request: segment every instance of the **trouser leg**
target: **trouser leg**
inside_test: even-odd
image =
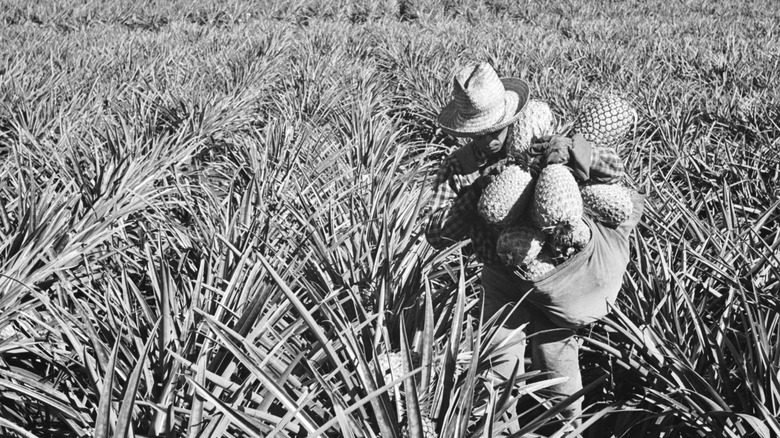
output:
[[[497,324],[499,324],[491,343],[501,351],[491,357],[491,370],[501,382],[510,378],[513,369],[517,364],[517,374],[522,374],[524,370],[524,361],[526,341],[523,326],[527,324],[531,318],[527,308],[523,305],[515,306],[518,300],[518,292],[516,284],[501,270],[485,266],[482,277],[483,295],[483,314],[484,322],[498,314]]]
[[[486,322],[495,316],[498,326],[493,336],[489,341],[496,350],[490,357],[492,377],[497,385],[501,385],[510,378],[513,370],[517,368],[517,375],[523,374],[525,370],[524,362],[526,341],[524,330],[530,319],[528,309],[522,305],[515,306],[518,300],[516,283],[501,270],[496,269],[486,266],[483,270],[482,278],[483,294],[483,321]],[[505,433],[516,433],[519,429],[519,424],[515,421],[507,423]],[[517,404],[516,400],[506,411],[510,416],[516,416]]]
[[[573,394],[582,389],[582,381],[579,360],[579,343],[572,329],[555,328],[545,316],[532,321],[534,333],[529,339],[533,360],[533,368],[545,371],[553,373],[550,377],[569,377],[566,381],[549,387],[548,391],[553,395],[557,395],[565,397]],[[581,396],[561,412],[568,419],[581,416],[583,398]],[[582,420],[575,420],[574,425],[579,425]]]
[[[483,297],[484,315],[485,320],[500,312],[500,317],[510,316],[498,329],[493,343],[515,344],[502,353],[494,356],[492,370],[502,381],[508,379],[515,365],[518,365],[518,374],[525,372],[524,359],[526,342],[523,336],[528,334],[532,357],[532,367],[538,370],[552,372],[551,377],[568,377],[568,380],[550,387],[548,391],[555,395],[568,396],[582,389],[582,382],[579,364],[579,344],[573,330],[562,328],[552,323],[544,313],[529,302],[523,302],[518,306],[512,307],[522,297],[525,292],[513,277],[503,269],[486,266],[483,270],[482,282],[484,293]],[[582,396],[566,408],[562,413],[567,418],[578,417],[582,411]],[[525,325],[524,334],[518,329]],[[499,318],[498,324],[504,320]],[[580,421],[575,421],[576,426]]]

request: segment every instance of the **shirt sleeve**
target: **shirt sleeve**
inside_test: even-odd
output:
[[[580,134],[576,134],[572,137],[573,143],[570,164],[575,171],[575,175],[581,180],[596,183],[612,183],[623,177],[624,173],[624,167],[621,159],[617,152],[613,149],[605,147],[598,147],[589,142]]]
[[[597,183],[612,183],[623,177],[624,173],[624,167],[621,159],[617,152],[613,149],[605,147],[593,147],[592,154],[590,172],[590,181]]]
[[[457,159],[451,155],[443,164],[439,170],[434,181],[434,192],[430,204],[428,221],[425,227],[426,238],[430,245],[437,249],[441,249],[468,238],[470,234],[470,228],[475,220],[479,195],[471,184],[466,185],[467,180],[459,171]]]

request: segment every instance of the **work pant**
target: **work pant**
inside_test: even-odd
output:
[[[547,390],[556,395],[568,396],[581,389],[582,385],[578,354],[579,344],[572,329],[562,328],[554,324],[543,311],[530,303],[523,301],[518,306],[514,306],[524,294],[516,276],[504,267],[484,265],[482,275],[484,315],[485,321],[500,312],[499,324],[510,311],[510,316],[497,332],[494,341],[511,343],[518,339],[508,339],[518,328],[527,323],[524,332],[532,353],[532,369],[553,372],[550,377],[569,377],[566,381],[552,386]],[[525,340],[493,357],[492,369],[503,381],[509,378],[515,365],[518,364],[518,374],[529,370],[524,370]],[[582,410],[582,397],[561,412],[566,418],[578,417]],[[516,336],[524,335],[518,330]]]

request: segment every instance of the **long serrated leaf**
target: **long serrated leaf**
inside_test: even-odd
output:
[[[188,438],[194,438],[198,437],[202,429],[204,406],[204,402],[203,397],[196,393],[193,398],[189,421],[186,429]],[[209,341],[205,340],[197,358],[195,374],[193,379],[200,387],[205,387],[206,365],[208,359],[207,354]]]
[[[345,368],[343,368],[341,361],[337,353],[333,348],[327,336],[314,319],[310,312],[291,289],[287,285],[270,264],[262,255],[258,254],[258,258],[290,302],[291,302],[301,317],[306,323],[312,333],[321,344],[327,355],[335,367],[342,369],[342,380],[350,391],[353,385],[351,376],[348,375]]]
[[[424,322],[422,334],[421,356],[422,360],[422,370],[420,387],[424,395],[429,391],[432,372],[432,367],[434,340],[434,312],[429,280],[425,281],[424,298],[425,298],[424,311]]]
[[[494,424],[493,418],[500,415],[496,411],[497,404],[496,393],[492,387],[488,387],[488,402],[486,408],[486,413],[484,419],[482,438],[492,438],[494,434],[493,428]],[[480,431],[478,430],[472,435],[476,437],[480,435]]]
[[[518,431],[511,436],[511,438],[520,438],[525,434],[530,433],[547,423],[547,421],[565,409],[575,401],[600,385],[605,380],[610,376],[606,375],[603,375],[573,394],[570,395],[563,399],[550,409],[540,415],[535,419],[525,425]]]
[[[352,438],[355,436],[353,427],[351,427],[351,422],[345,414],[343,408],[339,405],[335,405],[334,408],[336,416],[341,426],[341,431],[344,437],[345,438]]]
[[[143,371],[145,362],[155,337],[150,337],[147,341],[139,356],[138,360],[126,383],[124,390],[124,394],[115,429],[115,435],[121,437],[127,436],[131,425],[135,403],[140,382],[140,378]],[[153,333],[162,321],[158,320],[154,328],[149,332]]]
[[[4,379],[0,381],[0,385],[12,390],[28,396],[34,399],[38,402],[46,405],[48,409],[59,412],[64,418],[77,419],[84,416],[84,414],[79,415],[78,409],[68,404],[69,401],[67,393],[61,393],[66,388],[58,389],[49,382],[29,377],[26,371],[14,367],[10,367],[1,375]]]
[[[457,301],[453,312],[451,330],[452,335],[449,341],[448,349],[448,353],[453,360],[457,357],[460,344],[464,315],[465,301],[466,297],[465,282],[465,268],[463,262],[461,261],[459,268],[457,295]]]
[[[762,414],[765,420],[764,424],[770,426],[775,436],[780,436],[780,420],[777,416],[772,414],[764,403],[760,400],[751,392],[750,396],[753,400],[755,405],[758,407],[758,411]]]
[[[600,410],[594,414],[590,414],[587,420],[581,423],[578,427],[571,430],[564,427],[554,434],[549,437],[551,438],[560,438],[575,437],[580,435],[602,418],[610,414],[621,412],[623,413],[632,412],[640,413],[640,410],[625,408],[607,407]],[[571,424],[574,420],[572,418],[567,426]]]
[[[773,435],[770,432],[769,428],[765,422],[754,416],[748,414],[722,411],[715,411],[711,412],[707,412],[702,415],[703,418],[709,417],[742,420],[747,423],[760,438],[769,438]],[[741,435],[745,435],[744,431]]]
[[[226,404],[221,400],[217,398],[209,391],[205,388],[201,386],[191,378],[187,377],[187,379],[198,394],[213,405],[224,415],[241,426],[242,432],[246,433],[250,436],[256,438],[264,438],[266,435],[262,433],[255,425],[250,422],[241,414]]]
[[[409,377],[404,382],[404,394],[407,405],[406,410],[407,415],[408,429],[412,438],[423,438],[422,418],[417,388],[414,377]],[[403,360],[403,365],[404,373],[408,374],[412,373],[414,367],[411,358],[405,324],[400,324],[400,343]]]
[[[447,348],[444,355],[442,364],[443,376],[436,390],[436,396],[433,414],[434,418],[443,418],[446,414],[449,408],[451,396],[450,392],[454,384],[452,378],[460,342],[465,304],[465,273],[463,263],[463,257],[461,254],[461,262],[459,267],[458,282],[456,301],[453,311],[450,335]]]
[[[467,337],[474,340],[468,344],[472,346],[472,355],[471,360],[463,387],[463,408],[461,413],[459,429],[461,432],[461,436],[465,436],[471,415],[477,385],[476,376],[480,357],[481,337],[481,330],[476,329],[476,336],[474,335],[473,322],[470,315],[466,325],[467,333]]]
[[[111,408],[114,372],[121,338],[117,338],[107,368],[107,373],[103,380],[103,386],[100,393],[100,400],[95,425],[95,438],[108,438],[111,427]]]
[[[22,427],[15,424],[9,420],[4,419],[0,417],[0,428],[7,428],[25,438],[37,438],[36,436],[27,430]]]
[[[354,384],[351,376],[333,348],[330,341],[322,329],[316,322],[310,312],[276,272],[270,264],[262,255],[258,255],[259,259],[269,273],[285,295],[295,308],[319,342],[330,360],[342,377],[342,381],[348,390],[352,390]],[[393,421],[386,414],[387,410],[382,407],[377,400],[371,399],[373,409],[378,415],[377,421],[383,434],[389,437],[393,436]]]
[[[210,315],[203,314],[204,319],[212,328],[212,332],[219,337],[227,348],[238,360],[243,365],[250,369],[255,377],[262,382],[264,387],[273,393],[288,410],[297,410],[298,406],[295,403],[284,390],[275,380],[271,378],[260,368],[258,363],[243,352],[237,340],[241,339],[239,335],[225,326]],[[310,432],[314,430],[315,426],[313,422],[308,416],[301,412],[299,418],[303,426],[307,428]]]
[[[346,409],[344,411],[345,414],[350,414],[359,409],[366,404],[371,403],[373,399],[379,397],[390,389],[402,383],[407,379],[419,373],[419,370],[416,370],[411,373],[402,376],[389,382],[376,390],[369,393],[364,397],[362,399],[358,400]],[[338,419],[334,418],[319,427],[314,433],[310,434],[311,437],[325,432],[338,423]],[[391,429],[392,432],[390,436],[394,437],[398,436],[394,429]]]
[[[282,430],[289,427],[289,423],[298,415],[299,410],[306,408],[315,410],[319,408],[317,400],[321,397],[321,393],[316,390],[316,385],[311,385],[310,387],[302,392],[296,402],[300,406],[298,410],[285,413],[284,417],[279,420],[269,434],[270,437]],[[261,412],[267,412],[267,409],[262,409]]]
[[[342,435],[349,434],[352,429],[355,429],[354,421],[350,417],[345,411],[345,404],[341,395],[338,393],[337,388],[333,388],[323,377],[321,374],[312,368],[312,374],[319,384],[325,394],[326,393],[336,414],[335,417],[340,427],[339,431]],[[292,411],[289,413],[294,413],[297,411]]]
[[[496,388],[501,394],[498,400],[493,400],[493,403],[488,420],[475,430],[473,435],[477,436],[484,433],[487,436],[493,436],[494,433],[494,426],[492,423],[492,418],[500,418],[509,409],[514,406],[518,397],[511,396],[517,379],[517,373],[521,362],[516,361],[509,377],[504,383],[493,388],[491,385],[490,390],[492,399],[492,393]],[[495,431],[497,433],[501,433],[503,429]],[[507,423],[506,427],[510,427]],[[523,389],[528,389],[524,387]]]

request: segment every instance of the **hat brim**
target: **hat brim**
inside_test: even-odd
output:
[[[516,108],[507,107],[503,116],[499,121],[488,126],[470,127],[462,123],[458,106],[454,101],[447,104],[441,111],[437,120],[440,127],[443,131],[451,135],[458,136],[476,136],[498,131],[510,125],[519,119],[528,101],[530,91],[528,83],[522,79],[514,78],[500,78],[506,92],[514,92],[517,96],[517,103]]]

